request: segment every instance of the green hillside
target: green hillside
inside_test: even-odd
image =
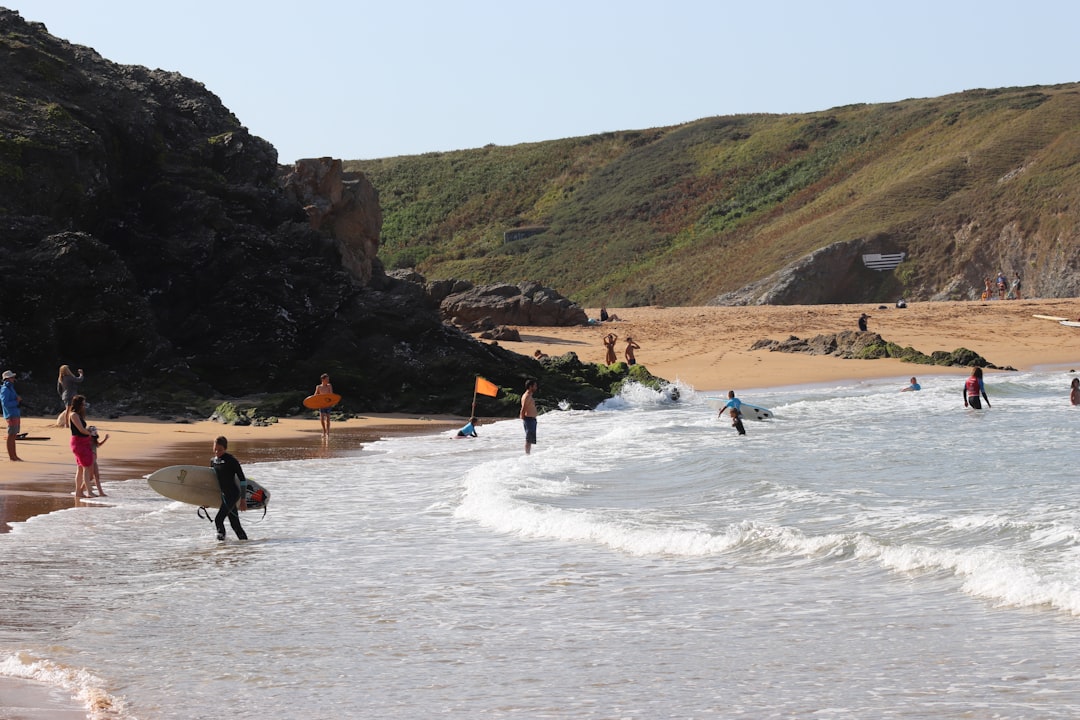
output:
[[[850,302],[892,299],[898,294],[914,298],[966,298],[982,288],[982,276],[1002,270],[1022,272],[1028,292],[1046,296],[1079,295],[1080,84],[1062,86],[969,91],[944,97],[875,105],[854,105],[803,115],[747,115],[704,119],[679,126],[536,143],[345,163],[349,169],[364,172],[379,190],[384,219],[380,256],[388,268],[414,267],[430,278],[461,278],[483,283],[537,280],[585,304],[701,304],[803,261],[813,252],[831,246],[844,249],[799,270],[783,298],[789,302]],[[850,258],[877,251],[909,254],[893,272],[872,272]],[[521,226],[543,231],[523,239],[504,241],[504,232]]]

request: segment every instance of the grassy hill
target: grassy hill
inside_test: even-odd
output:
[[[788,268],[787,288],[768,302],[885,302],[902,295],[915,299],[969,298],[981,291],[983,276],[1020,271],[1028,295],[1080,296],[1080,84],[1058,86],[969,91],[949,96],[877,105],[853,105],[802,115],[749,115],[709,118],[677,126],[518,145],[349,162],[347,168],[365,173],[379,190],[384,222],[380,255],[388,268],[415,267],[430,278],[461,278],[483,283],[537,280],[589,305],[702,304],[769,278]],[[861,252],[902,252],[909,257],[893,272],[872,272],[861,265]],[[521,226],[543,231],[520,240],[504,241],[504,232]],[[751,293],[731,302],[762,301]]]

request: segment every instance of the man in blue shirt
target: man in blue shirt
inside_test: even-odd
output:
[[[0,390],[0,403],[7,426],[7,435],[6,444],[10,461],[21,461],[16,452],[16,443],[17,437],[20,432],[21,416],[19,405],[21,400],[14,388],[16,373],[10,370],[3,372],[3,381]]]
[[[739,435],[745,435],[746,433],[742,422],[741,401],[735,397],[735,393],[732,389],[728,394],[728,401],[722,409],[718,412],[718,417],[722,416],[725,410],[730,409],[730,414],[732,418],[732,425],[737,431]]]

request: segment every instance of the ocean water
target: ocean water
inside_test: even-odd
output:
[[[443,434],[375,442],[351,457],[244,464],[274,494],[268,515],[243,516],[251,541],[218,543],[192,507],[165,500],[138,479],[110,485],[111,506],[67,510],[33,518],[0,538],[0,677],[32,678],[78,698],[95,718],[639,718],[1074,718],[1080,715],[1080,409],[1069,406],[1066,372],[989,374],[990,411],[962,408],[962,377],[923,377],[919,393],[899,393],[906,379],[739,392],[744,400],[773,409],[775,420],[748,423],[742,438],[706,404],[707,393],[684,388],[679,402],[639,387],[591,412],[557,411],[540,416],[539,443],[527,457],[518,420],[481,426],[479,439],[457,440]]]

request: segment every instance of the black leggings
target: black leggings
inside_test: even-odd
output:
[[[225,533],[224,521],[227,515],[231,526],[238,539],[242,540],[246,540],[247,536],[241,525],[239,518],[239,510],[236,508],[240,498],[238,490],[236,494],[223,495],[223,501],[214,519],[218,535],[223,536]]]

